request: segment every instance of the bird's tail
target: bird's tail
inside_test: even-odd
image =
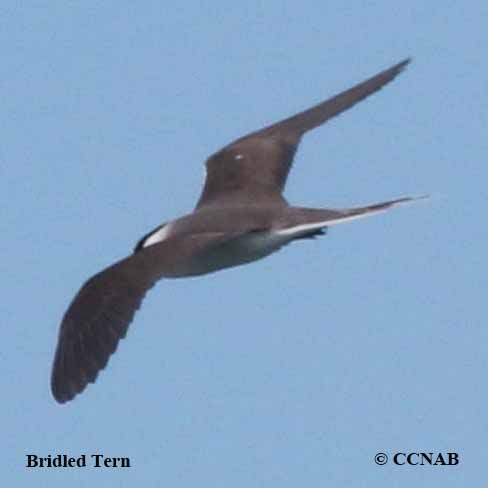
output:
[[[361,218],[378,213],[386,211],[394,207],[411,203],[429,197],[426,195],[417,197],[405,197],[364,206],[345,209],[319,209],[297,208],[292,209],[293,213],[288,226],[278,230],[278,234],[296,236],[307,235],[314,231],[326,228],[333,225]]]

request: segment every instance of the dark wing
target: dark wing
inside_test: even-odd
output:
[[[119,340],[125,336],[128,328],[146,293],[159,279],[165,276],[172,277],[185,272],[185,268],[191,268],[192,259],[200,256],[204,252],[211,251],[233,237],[220,234],[200,234],[200,235],[175,238],[150,246],[96,274],[84,284],[70,305],[64,316],[60,327],[57,347],[52,370],[51,385],[53,395],[59,403],[67,402],[84,390],[88,383],[95,381],[99,371],[105,367],[112,353],[116,350]],[[189,273],[195,273],[194,269]]]
[[[207,161],[207,175],[203,191],[197,204],[197,208],[214,204],[239,203],[282,204],[286,203],[281,195],[296,151],[303,135],[308,131],[317,127],[380,89],[395,78],[409,63],[409,58],[349,89],[307,110],[260,130],[240,138],[213,155]]]

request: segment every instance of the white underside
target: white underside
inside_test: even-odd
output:
[[[299,225],[282,229],[275,229],[268,231],[247,234],[235,241],[232,249],[236,263],[249,261],[259,259],[276,251],[297,237],[308,231],[316,230],[333,225],[362,218],[378,213],[385,212],[387,209],[373,210],[362,214],[352,215],[346,215],[342,217],[330,220],[304,224]]]
[[[242,240],[243,248],[248,249],[251,253],[272,252],[287,243],[295,237],[298,237],[305,232],[322,229],[326,227],[340,223],[363,218],[373,214],[383,212],[388,209],[376,210],[367,213],[356,215],[351,215],[338,218],[331,220],[302,224],[296,226],[283,229],[274,229],[269,231],[250,234],[243,237]]]
[[[210,259],[204,256],[197,266],[210,271],[249,263],[263,258],[275,252],[291,241],[289,236],[278,235],[275,231],[266,231],[244,234],[237,238],[233,238],[227,243],[219,247],[219,253],[211,255]]]

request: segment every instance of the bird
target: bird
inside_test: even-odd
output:
[[[354,86],[306,110],[237,139],[209,157],[206,162],[206,175],[203,189],[195,208],[191,213],[162,224],[143,236],[137,243],[133,253],[91,277],[82,286],[70,304],[61,321],[51,374],[51,389],[54,399],[61,404],[68,402],[85,389],[89,383],[94,383],[127,331],[148,290],[162,278],[182,278],[202,275],[260,260],[296,240],[311,239],[324,234],[329,226],[383,212],[402,204],[409,203],[423,197],[404,197],[364,206],[337,209],[309,208],[290,205],[283,195],[284,187],[298,147],[304,135],[381,89],[403,71],[412,59],[407,58]]]

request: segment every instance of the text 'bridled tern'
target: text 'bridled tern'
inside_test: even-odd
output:
[[[414,198],[406,197],[361,207],[342,209],[321,209],[290,206],[282,194],[294,156],[303,135],[377,91],[392,80],[406,67],[410,60],[406,60],[353,87],[305,111],[238,139],[211,156],[206,163],[207,173],[203,191],[193,212],[156,228],[139,241],[133,254],[95,275],[84,284],[68,308],[61,323],[52,372],[51,385],[54,398],[61,403],[71,400],[91,382],[95,381],[99,371],[105,367],[111,354],[116,350],[119,340],[125,336],[128,328],[147,291],[161,278],[175,278],[202,275],[264,258],[292,241],[322,235],[328,226],[384,211],[402,203],[411,202]]]

